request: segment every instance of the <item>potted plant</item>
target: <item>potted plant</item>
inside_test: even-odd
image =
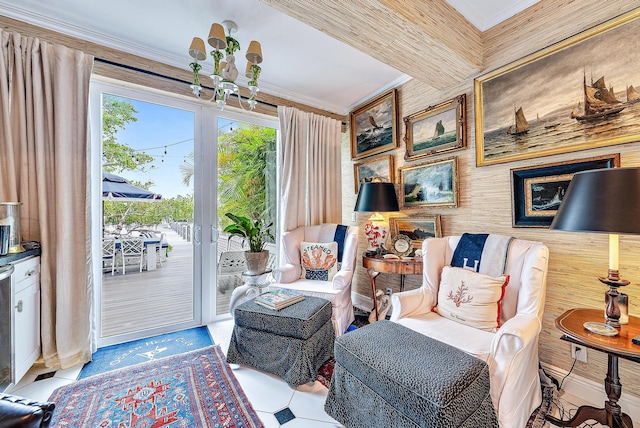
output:
[[[265,272],[269,256],[269,250],[263,250],[268,238],[274,239],[269,230],[272,224],[265,225],[261,220],[250,220],[249,218],[235,215],[231,213],[226,213],[225,216],[229,218],[233,223],[224,228],[224,232],[231,234],[233,236],[239,236],[249,243],[249,250],[245,251],[245,257],[248,273],[253,274],[261,274]]]

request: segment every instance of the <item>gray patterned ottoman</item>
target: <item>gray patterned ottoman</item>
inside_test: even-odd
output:
[[[489,392],[489,369],[485,362],[448,345],[425,336],[394,322],[382,320],[337,338],[334,349],[336,364],[325,405],[325,411],[346,427],[468,427],[499,427]]]
[[[235,323],[227,355],[227,362],[250,366],[282,377],[289,385],[296,386],[315,380],[319,369],[323,363],[333,356],[333,345],[335,337],[331,320],[332,310],[331,302],[321,298],[306,295],[304,300],[277,311],[265,308],[255,303],[253,299],[238,305],[234,310]]]

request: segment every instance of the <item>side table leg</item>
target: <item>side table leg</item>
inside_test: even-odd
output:
[[[377,302],[376,295],[376,287],[375,280],[379,273],[372,268],[368,268],[367,272],[370,278],[370,282],[371,284],[373,301],[374,305],[374,309],[376,316],[376,321],[380,320],[379,319],[378,317],[379,315]]]

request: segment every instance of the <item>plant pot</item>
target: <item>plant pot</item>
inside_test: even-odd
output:
[[[269,255],[269,250],[264,250],[260,252],[255,252],[245,251],[245,258],[247,266],[247,273],[255,275],[261,274],[265,272],[268,261]]]

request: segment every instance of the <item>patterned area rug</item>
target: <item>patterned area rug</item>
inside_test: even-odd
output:
[[[542,428],[549,425],[546,421],[545,416],[549,414],[552,409],[552,405],[555,394],[556,389],[552,387],[544,387],[542,391],[542,402],[540,406],[533,412],[525,428]]]
[[[54,390],[49,400],[57,404],[52,421],[51,427],[210,427],[263,427],[231,370],[219,345],[205,348],[97,375]]]
[[[154,360],[191,351],[197,349],[214,345],[206,327],[198,327],[180,331],[101,348],[92,356],[92,361],[85,364],[77,379],[83,379],[97,374]]]

